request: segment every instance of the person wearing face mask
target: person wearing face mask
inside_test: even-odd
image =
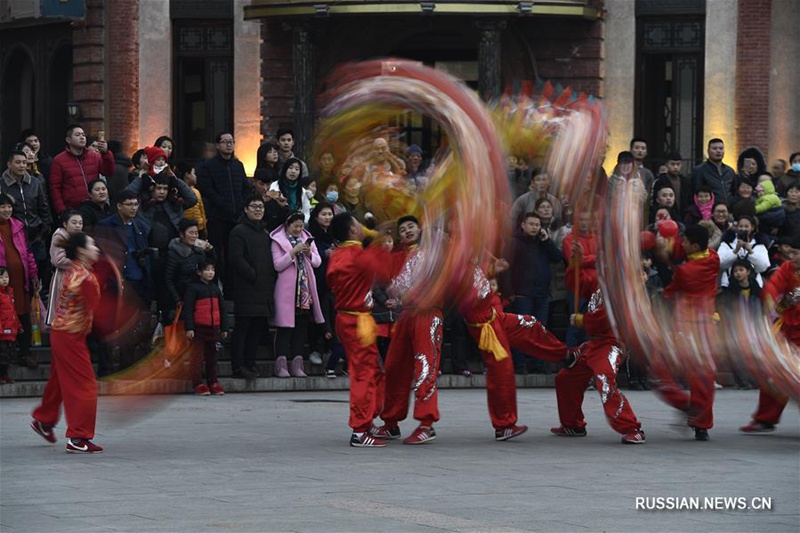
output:
[[[323,189],[318,190],[316,197],[319,202],[329,204],[332,208],[334,216],[335,215],[346,211],[345,207],[338,203],[339,199],[339,189],[337,183],[330,183]]]
[[[786,197],[789,186],[800,179],[800,151],[791,154],[789,161],[790,168],[778,179],[776,185],[776,191],[780,197],[784,198]]]

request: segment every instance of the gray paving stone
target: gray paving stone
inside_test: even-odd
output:
[[[677,415],[649,392],[627,394],[647,432],[648,444],[626,447],[605,423],[596,393],[587,393],[585,411],[589,425],[587,438],[565,439],[548,435],[548,428],[558,423],[553,390],[527,389],[518,391],[520,420],[532,429],[514,442],[495,443],[486,411],[485,390],[443,390],[440,396],[442,419],[437,425],[438,440],[418,448],[393,442],[387,449],[355,449],[347,446],[347,392],[337,391],[232,394],[221,397],[166,396],[148,397],[101,397],[97,441],[108,451],[98,456],[74,456],[64,453],[63,422],[59,427],[59,444],[50,447],[26,426],[36,399],[5,399],[0,402],[0,531],[126,532],[241,531],[341,532],[348,531],[458,532],[581,531],[740,531],[798,532],[800,526],[800,425],[797,408],[790,404],[775,435],[747,436],[737,431],[755,407],[757,392],[724,390],[718,393],[711,442],[700,443],[671,426]],[[772,497],[773,511],[636,511],[635,499],[644,496],[710,497],[717,496]],[[415,425],[407,420],[401,427],[407,435]]]

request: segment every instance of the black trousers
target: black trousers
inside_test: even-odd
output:
[[[244,368],[254,368],[260,339],[264,330],[268,328],[268,317],[255,317],[235,315],[235,327],[233,332],[231,361],[232,369],[234,373]]]
[[[283,356],[288,357],[292,357],[305,354],[305,345],[308,338],[308,330],[309,314],[297,314],[295,317],[295,328],[290,328],[278,327],[275,339],[275,356],[279,357]]]

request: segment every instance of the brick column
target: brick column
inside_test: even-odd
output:
[[[139,147],[138,139],[139,119],[139,71],[138,2],[127,1],[107,3],[106,30],[106,37],[109,44],[107,59],[108,82],[106,84],[107,134],[107,138],[119,140],[122,144],[123,152],[130,155]]]
[[[769,145],[769,108],[771,49],[771,22],[772,0],[738,0],[738,24],[736,62],[737,67],[735,112],[736,150],[737,155],[746,147],[755,146],[766,152]]]
[[[104,87],[105,77],[104,56],[105,32],[104,13],[104,0],[86,0],[86,19],[77,25],[73,31],[73,76],[74,96],[75,100],[80,106],[81,114],[78,120],[84,125],[87,135],[96,135],[98,130],[105,128],[105,108]]]

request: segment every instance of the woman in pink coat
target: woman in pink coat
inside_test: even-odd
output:
[[[303,367],[303,355],[308,335],[308,322],[311,317],[318,324],[324,323],[313,269],[321,265],[321,258],[310,234],[304,228],[304,216],[302,212],[295,212],[288,217],[286,223],[280,226],[270,234],[272,241],[271,248],[274,266],[278,274],[274,292],[275,302],[275,314],[272,322],[277,328],[275,340],[275,376],[280,377],[306,377]],[[292,357],[291,367],[288,364],[288,357]]]

